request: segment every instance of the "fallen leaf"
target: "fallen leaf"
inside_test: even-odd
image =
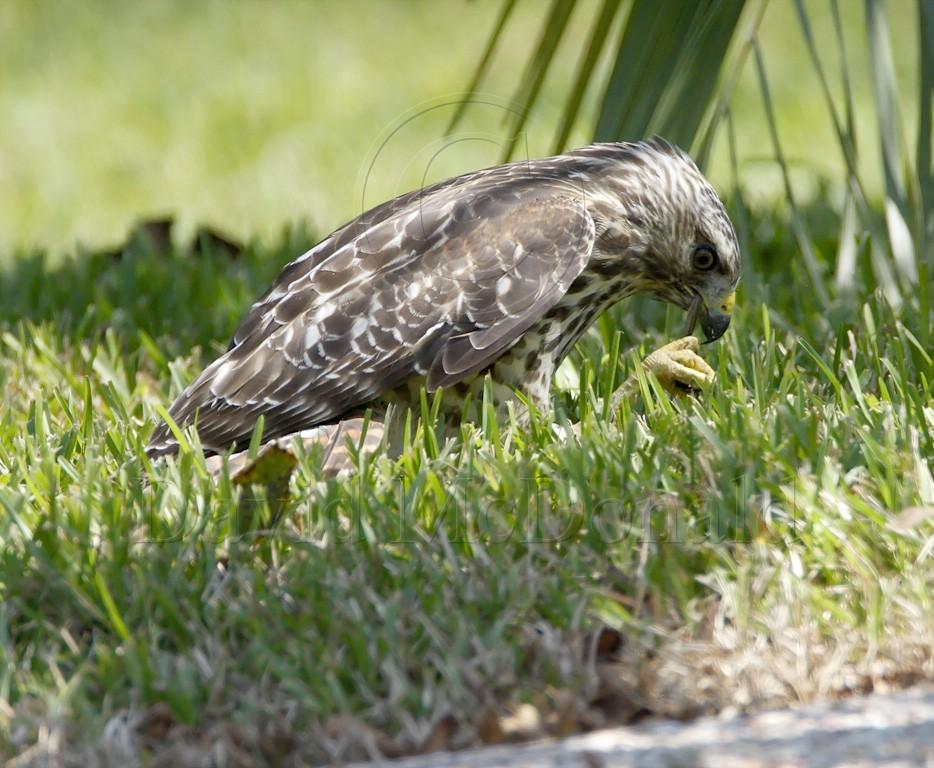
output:
[[[506,735],[501,727],[499,715],[493,710],[488,708],[483,711],[477,721],[475,726],[479,740],[485,745],[494,745],[502,743],[506,740]]]
[[[287,481],[297,464],[297,459],[291,451],[285,449],[274,443],[270,443],[262,447],[253,461],[247,463],[230,476],[235,485],[243,486],[249,485],[279,486],[283,481]]]
[[[329,719],[325,725],[325,731],[328,737],[343,743],[346,747],[357,747],[354,755],[363,754],[372,759],[376,753],[386,758],[397,758],[410,753],[406,749],[390,736],[369,726],[359,719],[349,715],[339,715]]]
[[[449,714],[442,717],[435,723],[430,732],[421,745],[418,750],[419,754],[426,754],[441,751],[449,750],[451,740],[457,728],[458,723],[455,717]]]
[[[577,697],[573,691],[567,690],[556,691],[553,697],[553,707],[546,718],[548,733],[553,736],[560,737],[571,735],[579,730]]]
[[[598,659],[604,659],[608,657],[615,656],[622,646],[623,642],[622,634],[618,631],[609,627],[603,627],[599,632],[596,645],[596,655]]]
[[[161,702],[149,708],[143,715],[136,728],[138,734],[145,739],[162,741],[176,723],[176,719],[167,703]]]

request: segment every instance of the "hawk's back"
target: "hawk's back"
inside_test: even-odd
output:
[[[268,291],[255,302],[235,333],[228,351],[205,369],[174,403],[169,413],[180,426],[195,422],[204,448],[215,451],[247,445],[259,416],[263,416],[265,439],[334,421],[388,393],[406,391],[412,381],[425,383],[429,389],[465,384],[504,358],[497,371],[509,386],[519,386],[530,370],[541,380],[603,305],[618,297],[619,285],[584,273],[593,252],[597,226],[594,210],[606,201],[599,179],[639,153],[636,145],[595,145],[567,155],[494,167],[448,180],[399,197],[363,213],[286,266]],[[154,455],[178,450],[170,429],[163,423],[154,433],[148,451]],[[584,297],[591,308],[576,317],[570,307]],[[532,329],[520,352],[503,358]]]

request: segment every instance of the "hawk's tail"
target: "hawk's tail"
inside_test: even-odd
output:
[[[163,456],[176,454],[180,446],[166,423],[162,422],[156,427],[151,436],[145,450],[147,456],[151,459],[159,458]]]

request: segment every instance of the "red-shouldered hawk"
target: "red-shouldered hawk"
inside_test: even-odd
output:
[[[226,353],[209,365],[172,405],[170,415],[180,426],[195,422],[204,448],[215,453],[247,445],[259,416],[264,418],[264,440],[338,420],[367,406],[393,402],[412,403],[422,385],[430,391],[442,386],[456,404],[489,371],[498,400],[520,391],[543,410],[549,407],[551,375],[597,314],[625,297],[642,292],[679,306],[698,319],[709,341],[726,331],[741,260],[734,229],[715,191],[686,154],[659,137],[644,142],[596,144],[555,157],[502,165],[453,178],[396,198],[362,214],[286,266],[274,284],[249,310]],[[691,365],[697,346],[682,345],[668,362],[688,386],[713,374],[704,364]],[[158,426],[147,449],[151,456],[174,452],[178,445],[166,424]]]

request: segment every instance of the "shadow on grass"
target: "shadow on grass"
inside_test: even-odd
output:
[[[208,229],[200,230],[190,245],[182,248],[173,246],[169,236],[171,221],[149,221],[136,228],[123,246],[107,251],[82,253],[54,260],[44,253],[16,255],[0,271],[0,328],[15,329],[20,322],[51,323],[62,337],[77,341],[98,337],[111,328],[128,349],[136,349],[143,333],[153,338],[167,357],[185,354],[194,347],[225,346],[246,309],[267,287],[284,265],[314,244],[316,238],[303,226],[288,228],[273,244],[255,242],[242,246]]]

